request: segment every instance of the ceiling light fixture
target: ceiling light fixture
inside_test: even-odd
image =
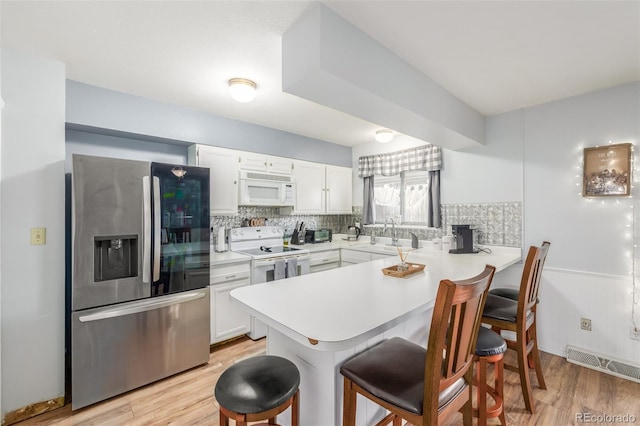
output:
[[[246,79],[242,78],[233,78],[228,81],[229,89],[230,94],[236,101],[245,103],[250,102],[255,98],[256,94],[256,83],[251,80]]]
[[[375,140],[381,143],[387,143],[393,140],[394,136],[394,132],[388,129],[380,129],[375,132]]]

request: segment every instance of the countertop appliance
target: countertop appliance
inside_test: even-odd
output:
[[[474,249],[474,229],[470,229],[470,225],[452,225],[453,240],[453,244],[456,248],[450,248],[449,253],[459,254],[462,253],[477,253],[478,251]]]
[[[306,230],[305,241],[307,243],[313,243],[332,242],[332,230],[328,229],[321,229],[319,230]]]
[[[308,274],[310,269],[309,250],[305,249],[283,246],[284,231],[282,227],[276,226],[260,226],[256,227],[250,227],[234,228],[229,231],[229,250],[252,256],[252,284],[256,284],[274,281],[300,275]],[[253,317],[251,317],[251,330],[248,336],[255,340],[266,336],[266,325]]]
[[[246,171],[240,171],[239,201],[239,205],[252,206],[263,206],[282,207],[293,206],[295,198],[295,183],[290,175],[284,175]]]
[[[78,155],[73,155],[72,162],[70,220],[70,245],[71,257],[68,312],[71,335],[71,378],[72,408],[77,409],[125,392],[209,361],[210,310],[209,279],[210,252],[209,205],[209,169],[205,168]]]

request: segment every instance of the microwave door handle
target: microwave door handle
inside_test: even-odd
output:
[[[151,197],[149,176],[145,176],[142,181],[143,185],[143,249],[142,272],[142,279],[143,283],[150,284],[151,250]]]
[[[153,204],[154,226],[153,232],[154,232],[153,268],[153,282],[158,281],[160,277],[160,260],[161,250],[160,227],[160,181],[158,177],[154,176],[153,179]]]

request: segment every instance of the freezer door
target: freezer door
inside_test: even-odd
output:
[[[208,287],[202,289],[116,305],[111,307],[92,309],[72,314],[72,406],[74,410],[131,390],[207,362],[209,357],[210,315],[210,294]]]
[[[151,233],[151,202],[150,163],[145,162],[78,155],[74,155],[72,179],[72,238],[73,244],[72,311],[150,297]]]

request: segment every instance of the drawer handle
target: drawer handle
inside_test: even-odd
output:
[[[226,281],[227,280],[231,279],[236,278],[236,275],[231,275],[229,276],[225,276]]]

